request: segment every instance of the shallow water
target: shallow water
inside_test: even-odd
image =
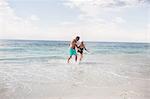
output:
[[[150,99],[150,91],[150,44],[146,43],[118,43],[92,42],[86,42],[87,47],[91,53],[85,53],[83,61],[78,64],[74,63],[74,60],[72,59],[70,64],[66,64],[66,59],[68,56],[68,46],[69,42],[61,41],[33,41],[23,40],[25,41],[17,40],[1,40],[0,43],[0,99],[84,99],[101,99]]]

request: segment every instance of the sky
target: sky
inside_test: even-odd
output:
[[[103,41],[126,42],[150,42],[150,0],[0,0],[0,39],[20,39],[43,40],[72,40],[75,36],[79,35],[83,41]]]

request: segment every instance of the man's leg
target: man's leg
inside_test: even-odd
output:
[[[77,63],[77,55],[75,55],[75,60]]]
[[[72,58],[72,56],[68,56],[70,57],[68,58],[67,63],[69,63],[71,58]]]

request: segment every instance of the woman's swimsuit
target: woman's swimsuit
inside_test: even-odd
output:
[[[84,48],[78,48],[78,52],[81,54],[83,54],[83,52]]]

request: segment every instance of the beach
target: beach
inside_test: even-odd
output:
[[[69,41],[53,41],[31,40],[0,40],[0,99],[149,99],[150,97],[150,43],[139,43],[99,42],[85,42],[88,50],[89,48],[90,53],[85,52],[84,55],[83,61],[79,63],[75,63],[73,58],[70,64],[67,64],[67,58],[69,54],[69,48],[68,50]]]

